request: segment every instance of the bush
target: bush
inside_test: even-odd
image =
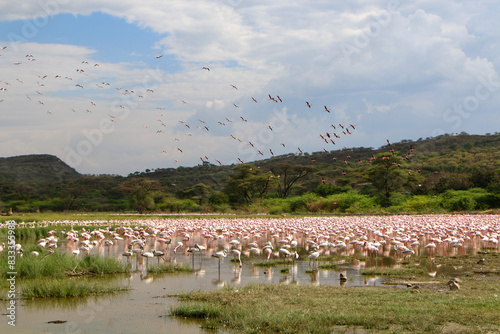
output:
[[[329,207],[333,207],[340,212],[355,211],[350,208],[352,207],[367,207],[372,208],[376,207],[374,201],[368,200],[369,198],[368,196],[359,194],[355,191],[351,191],[341,194],[328,196],[326,200]],[[336,202],[338,204],[332,204]],[[360,204],[365,203],[362,205]]]
[[[323,197],[326,197],[330,195],[344,193],[348,191],[353,188],[346,186],[341,187],[339,186],[335,186],[332,184],[321,184],[319,185],[318,185],[315,191],[316,194]]]
[[[442,199],[442,205],[446,210],[451,211],[469,211],[475,209],[477,203],[474,198],[474,195],[469,192],[471,191],[465,191],[449,190],[441,195]]]

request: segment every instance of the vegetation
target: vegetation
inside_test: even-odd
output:
[[[0,159],[0,211],[6,214],[12,209],[13,213],[48,212],[91,212],[190,213],[267,213],[274,214],[297,213],[437,213],[459,211],[482,211],[500,209],[500,134],[472,135],[461,133],[411,141],[405,140],[378,148],[356,148],[306,154],[289,154],[247,164],[227,166],[216,166],[207,162],[192,168],[181,167],[134,172],[126,177],[115,175],[81,175],[55,157],[47,155],[33,155]]]
[[[428,257],[417,258],[398,268],[377,268],[363,270],[364,275],[383,275],[390,278],[394,283],[384,287],[306,286],[298,285],[252,284],[242,287],[227,287],[214,291],[194,291],[178,295],[179,304],[171,309],[171,315],[199,319],[204,329],[220,329],[225,328],[242,333],[338,333],[355,332],[386,333],[481,333],[499,332],[498,317],[500,310],[498,298],[500,292],[499,277],[500,256],[496,253],[434,258],[433,265],[456,267],[462,268],[458,290],[451,290],[448,283],[452,277],[443,273],[431,278],[423,268],[432,265]],[[481,256],[487,260],[481,266],[476,263]],[[262,312],[251,312],[256,309]]]
[[[220,290],[206,292],[196,291],[178,296],[183,303],[171,310],[171,315],[204,319],[209,323],[201,326],[221,328],[223,324],[240,333],[321,333],[344,332],[351,327],[390,332],[435,333],[441,332],[444,325],[450,322],[458,324],[468,329],[464,333],[482,333],[489,329],[497,328],[499,307],[498,298],[494,296],[493,292],[499,293],[498,283],[494,284],[483,285],[483,290],[461,293],[437,292],[420,288],[421,293],[414,293],[414,289],[358,287],[309,286],[258,284],[251,284],[242,288],[227,287]],[[254,309],[259,309],[263,312],[250,312]]]
[[[156,274],[165,273],[189,273],[193,271],[188,264],[181,264],[183,263],[178,264],[169,262],[164,262],[162,263],[148,266],[148,273]]]
[[[64,279],[51,279],[45,278],[43,279],[31,280],[23,281],[21,290],[23,298],[45,298],[54,297],[58,298],[71,297],[86,297],[92,295],[97,295],[119,291],[128,291],[127,287],[119,285],[115,283],[105,282],[100,280]]]
[[[61,278],[72,275],[73,276],[109,274],[129,272],[129,268],[120,261],[110,257],[103,257],[86,255],[78,257],[72,254],[57,251],[51,254],[45,249],[40,247],[33,247],[25,251],[27,254],[16,259],[16,267],[17,277],[24,279],[32,279],[46,277],[57,278]],[[7,255],[0,258],[0,276],[7,278],[8,274]],[[40,255],[34,256],[29,254],[29,253],[36,248]]]

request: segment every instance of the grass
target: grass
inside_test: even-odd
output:
[[[147,269],[148,273],[158,274],[163,273],[176,273],[183,272],[187,273],[192,272],[192,270],[188,264],[174,264],[169,262],[165,262],[163,263],[150,265]]]
[[[230,287],[208,292],[197,291],[179,296],[179,300],[187,303],[171,309],[171,314],[176,316],[208,319],[211,327],[218,322],[220,327],[224,325],[240,333],[332,333],[337,326],[343,326],[389,332],[393,331],[439,333],[440,327],[449,322],[460,324],[468,327],[468,333],[482,333],[485,328],[495,328],[499,331],[498,322],[500,285],[491,283],[483,285],[483,290],[475,290],[474,294],[468,293],[441,293],[423,290],[419,293],[413,293],[413,289],[350,287],[278,285],[270,284],[252,284],[238,289]],[[264,312],[250,312],[254,309],[260,309]]]
[[[268,261],[264,260],[260,261],[255,261],[251,264],[254,266],[261,267],[273,267],[281,265],[291,265],[294,263],[290,260],[288,259],[282,260],[284,259],[271,259]]]
[[[21,285],[22,298],[45,298],[54,297],[58,298],[69,297],[85,297],[93,295],[97,295],[119,291],[125,291],[129,288],[117,284],[94,279],[93,280],[71,279],[66,278],[62,279],[53,279],[46,278],[40,279],[23,281]]]
[[[71,275],[102,274],[124,273],[129,271],[127,265],[113,258],[86,255],[82,257],[78,257],[64,252],[56,251],[50,254],[43,248],[39,256],[32,256],[27,252],[26,256],[16,258],[15,269],[17,273],[17,277],[22,278],[32,279],[44,277],[60,278]],[[8,268],[7,261],[7,257],[0,257],[0,276],[7,277]]]
[[[500,312],[500,277],[498,269],[500,265],[500,254],[496,253],[435,258],[432,265],[444,267],[452,266],[460,269],[460,290],[451,291],[447,284],[450,278],[445,271],[435,277],[428,277],[426,268],[432,263],[428,258],[416,258],[397,268],[379,268],[363,269],[363,275],[382,275],[396,279],[401,283],[413,282],[412,287],[407,289],[391,287],[359,287],[313,286],[266,284],[252,284],[242,287],[228,287],[212,291],[196,291],[178,295],[179,304],[171,309],[170,313],[175,316],[201,319],[202,327],[206,329],[218,329],[225,328],[241,333],[343,333],[348,332],[379,333],[499,333],[498,316]],[[477,262],[480,258],[486,259],[480,266]],[[263,312],[251,312],[257,309]]]

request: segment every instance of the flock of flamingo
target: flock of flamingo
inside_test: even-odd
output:
[[[24,94],[30,110],[43,112],[52,117],[57,117],[62,113],[97,115],[102,118],[108,118],[110,122],[121,122],[126,112],[141,112],[144,116],[144,126],[156,143],[165,142],[164,148],[157,154],[167,155],[175,163],[180,163],[187,147],[193,146],[189,138],[197,131],[197,135],[205,136],[212,132],[216,136],[233,140],[246,151],[251,150],[253,157],[270,157],[283,148],[290,146],[283,137],[276,133],[275,124],[269,120],[267,125],[253,118],[257,110],[269,110],[281,104],[286,105],[280,95],[265,94],[261,96],[246,95],[235,83],[228,83],[226,87],[236,93],[227,92],[223,94],[234,100],[223,102],[228,105],[226,117],[212,122],[191,116],[185,119],[179,119],[176,125],[168,111],[183,110],[190,115],[208,102],[183,96],[172,96],[166,101],[154,96],[156,89],[161,89],[160,85],[148,87],[131,87],[125,88],[109,82],[103,74],[109,71],[106,65],[87,61],[75,62],[72,72],[47,75],[47,68],[36,66],[42,61],[32,54],[27,54],[20,60],[15,53],[9,54],[9,47],[5,46],[0,51],[8,57],[0,57],[0,63],[3,58],[18,59],[5,66],[12,66],[19,75],[14,82],[0,81],[0,102],[7,100],[12,90],[17,102],[21,102]],[[329,123],[321,122],[317,126],[323,126],[323,131],[318,131],[318,138],[325,146],[324,151],[328,153],[339,138],[353,134],[356,128],[354,124],[341,124],[330,119]],[[249,125],[252,121],[264,131],[268,131],[274,138],[272,142],[264,144],[245,137],[238,128],[230,125],[239,122]],[[316,117],[321,113],[332,114],[333,118],[334,109],[322,103],[305,101],[303,106],[286,106],[310,117]],[[67,111],[56,109],[62,92],[72,95],[76,104],[67,106]],[[220,157],[209,157],[204,153],[200,153],[201,163],[206,162],[222,165]],[[200,69],[207,76],[217,76],[216,71],[205,66]],[[116,107],[111,106],[110,96],[115,101],[124,101]],[[234,161],[245,162],[245,156],[233,157]],[[131,108],[127,103],[131,101],[139,107]],[[154,61],[160,62],[164,61],[160,54]],[[302,154],[302,149],[298,146],[294,151]],[[115,93],[108,94],[103,92],[112,89]],[[162,134],[169,136],[159,138],[154,136]],[[149,101],[141,106],[141,101]],[[151,116],[152,112],[156,113],[156,117]],[[247,98],[249,103],[243,103]]]
[[[67,250],[78,256],[84,253],[95,252],[104,256],[120,256],[146,260],[146,269],[150,258],[157,258],[157,262],[182,260],[183,256],[190,255],[194,264],[194,255],[217,259],[220,263],[228,256],[234,258],[235,265],[241,267],[243,261],[261,259],[265,261],[280,258],[286,261],[307,261],[314,268],[323,256],[336,255],[348,257],[358,252],[368,258],[379,257],[393,257],[398,262],[413,256],[445,256],[461,254],[474,254],[482,250],[499,252],[500,215],[402,215],[398,216],[272,218],[218,219],[166,219],[99,221],[49,221],[41,223],[18,223],[19,227],[48,226],[63,228],[59,236],[54,228],[45,238],[38,241],[38,246],[54,250],[60,244],[64,243]],[[75,231],[73,225],[93,227]],[[35,253],[26,256],[39,256]]]

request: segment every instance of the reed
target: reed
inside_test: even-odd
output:
[[[125,291],[129,289],[123,285],[92,279],[94,280],[71,279],[67,278],[59,279],[51,279],[45,278],[43,279],[29,280],[22,282],[21,290],[23,298],[47,298],[54,297],[58,298],[71,297],[84,297],[119,291]]]
[[[307,286],[268,284],[250,284],[244,287],[228,287],[213,291],[195,291],[177,296],[182,304],[171,309],[171,314],[176,316],[204,318],[202,327],[211,328],[218,324],[220,328],[227,327],[239,333],[332,333],[373,331],[387,333],[401,332],[422,333],[442,333],[445,326],[459,326],[463,332],[474,333],[495,332],[499,330],[498,319],[500,308],[497,297],[500,292],[500,286],[495,282],[482,282],[481,284],[463,288],[466,293],[441,292],[423,289],[418,293],[413,289],[359,287]],[[262,311],[253,312],[257,309]]]
[[[188,264],[174,264],[169,262],[166,262],[162,263],[148,266],[148,270],[147,268],[148,273],[153,273],[157,274],[164,273],[171,273],[186,272],[184,273],[192,272],[192,270]]]
[[[51,254],[44,249],[40,249],[40,256],[31,256],[29,253],[24,256],[16,258],[15,268],[17,273],[17,277],[31,279],[45,277],[59,278],[71,275],[100,274],[105,274],[124,273],[129,271],[127,265],[118,260],[108,257],[103,257],[86,255],[82,257],[76,257],[75,255],[57,251]],[[0,258],[0,276],[7,277],[8,273],[7,257],[4,256]]]

